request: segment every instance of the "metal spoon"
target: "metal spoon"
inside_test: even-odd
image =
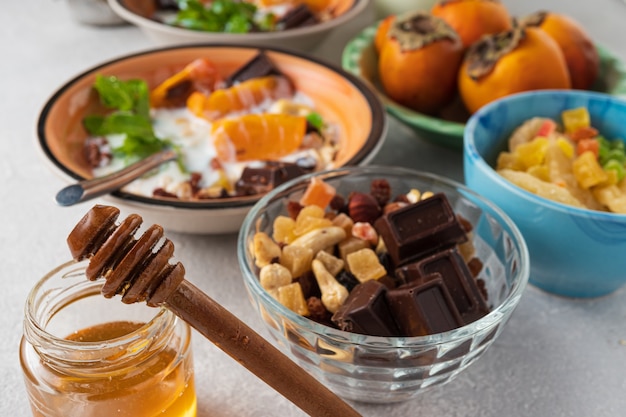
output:
[[[168,149],[152,155],[140,161],[113,173],[105,176],[87,180],[83,180],[68,186],[59,191],[55,198],[57,204],[61,206],[70,206],[81,202],[86,201],[119,189],[129,183],[146,173],[164,163],[178,158],[178,153],[172,149]]]

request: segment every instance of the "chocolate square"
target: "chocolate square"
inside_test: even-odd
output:
[[[402,334],[408,336],[421,336],[444,332],[461,327],[464,323],[440,274],[434,274],[423,282],[416,281],[388,291],[387,298],[394,318]]]
[[[445,194],[439,193],[431,197],[388,213],[380,217],[375,223],[375,228],[383,239],[394,265],[398,266],[420,258],[437,251],[467,241],[467,236],[461,224],[455,214]]]
[[[376,280],[369,280],[356,286],[350,293],[348,297],[336,313],[334,313],[332,320],[340,329],[351,332],[376,336],[398,336],[399,332],[392,318],[386,298],[387,287]]]
[[[439,273],[465,323],[469,323],[487,314],[489,309],[468,266],[457,248],[453,247],[435,254],[411,264],[397,268],[396,273],[402,277],[408,282],[423,282],[425,277],[435,273]]]

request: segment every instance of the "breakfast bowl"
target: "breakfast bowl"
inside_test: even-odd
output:
[[[247,215],[238,238],[238,259],[250,300],[276,344],[295,361],[340,396],[352,400],[373,403],[392,403],[413,399],[429,388],[447,383],[482,356],[502,331],[521,297],[527,281],[529,271],[527,250],[523,239],[513,222],[496,206],[460,184],[436,175],[403,168],[380,166],[348,167],[304,176],[284,184],[263,197]],[[343,256],[328,247],[314,256],[311,266],[321,292],[322,306],[330,308],[334,295],[342,292],[340,285],[351,293],[329,320],[327,311],[320,307],[314,284],[310,285],[311,272],[298,273],[293,266],[297,264],[288,253],[300,251],[298,243],[280,244],[279,253],[263,254],[274,245],[267,242],[267,237],[278,240],[284,225],[313,185],[323,183],[335,190],[332,207],[336,207],[337,197],[369,193],[374,182],[380,191],[381,179],[388,184],[393,195],[405,193],[432,192],[432,199],[422,200],[428,208],[445,196],[456,215],[461,216],[473,227],[469,244],[475,248],[474,261],[481,260],[469,281],[483,282],[487,307],[480,316],[458,326],[431,327],[431,332],[396,331],[395,324],[387,322],[388,315],[378,308],[393,294],[404,293],[410,286],[396,286],[390,282],[393,267],[385,262],[386,275],[364,280],[352,288],[346,272],[330,266],[336,262],[340,265],[350,265],[350,273],[359,277],[352,253],[369,253],[367,248],[351,252],[344,247],[338,250],[349,252],[347,264],[336,260]],[[349,327],[334,325],[336,316],[356,299],[357,288],[373,287],[385,293],[384,299],[371,295],[369,304],[354,309],[355,317],[364,312],[365,321],[358,327],[356,318]],[[277,288],[271,285],[266,271],[280,271],[287,264],[292,277],[298,275],[290,285],[287,279]],[[421,311],[435,322],[447,314],[437,301],[433,301]],[[346,244],[360,244],[357,231],[365,227],[356,221],[351,227],[353,236],[344,238]],[[298,226],[307,224],[305,211],[322,210],[305,205],[296,217]],[[297,308],[298,302],[289,301],[300,290],[308,309]],[[342,215],[327,207],[326,216],[338,225]],[[336,279],[322,278],[328,274],[319,271],[320,261]],[[375,330],[366,328],[383,322],[389,325]],[[392,317],[412,316],[408,311]],[[404,207],[411,209],[419,205],[410,203]],[[455,294],[466,294],[465,289]],[[269,263],[261,263],[264,257]]]
[[[347,43],[342,54],[342,65],[344,69],[368,82],[376,90],[384,104],[388,113],[417,133],[420,138],[445,147],[461,150],[463,146],[463,135],[467,120],[470,116],[458,96],[437,115],[431,115],[418,112],[394,101],[386,95],[379,79],[378,68],[378,57],[374,45],[374,41],[379,22],[365,28]],[[621,59],[601,45],[596,45],[600,61],[599,75],[591,90],[614,95],[626,95],[626,69]]]
[[[529,119],[537,117],[552,119],[560,124],[563,111],[586,108],[593,127],[606,139],[615,140],[616,145],[626,137],[623,121],[626,116],[626,100],[611,95],[581,91],[547,90],[514,95],[496,101],[479,110],[469,121],[465,131],[464,154],[464,173],[467,186],[497,204],[518,226],[528,246],[531,266],[530,283],[551,293],[571,297],[595,297],[610,294],[626,283],[626,260],[623,255],[626,248],[626,215],[587,208],[588,205],[571,206],[568,200],[553,201],[544,197],[562,195],[562,188],[573,189],[567,178],[572,178],[573,173],[558,174],[559,167],[569,165],[556,162],[552,167],[557,170],[558,177],[552,174],[547,177],[556,184],[537,195],[523,184],[514,179],[520,176],[527,178],[524,173],[511,175],[509,171],[497,171],[505,160],[498,157],[508,148],[509,138],[516,129]],[[552,155],[549,160],[546,152],[544,159],[549,165],[558,159]],[[507,172],[516,185],[504,178],[499,172]],[[592,193],[599,192],[601,183],[591,189]],[[533,191],[545,189],[543,185]]]
[[[273,30],[259,30],[240,32],[236,30],[229,30],[218,21],[216,30],[205,21],[206,17],[192,17],[191,22],[199,21],[198,27],[190,26],[184,19],[190,20],[189,16],[185,16],[180,23],[174,23],[178,9],[164,9],[159,6],[160,2],[147,2],[139,0],[108,0],[110,7],[123,19],[139,27],[147,36],[160,45],[199,43],[235,43],[252,46],[273,46],[308,51],[316,47],[322,42],[335,30],[368,10],[370,0],[340,0],[325,4],[321,2],[312,2],[313,6],[321,7],[310,14],[302,15],[302,10],[292,12],[293,19],[282,30],[279,23]],[[286,2],[275,2],[249,1],[260,10],[272,12],[283,15],[287,7],[292,7],[294,3]],[[226,4],[232,7],[235,2],[222,1],[219,6],[227,9]],[[315,23],[310,23],[313,17]]]
[[[134,210],[150,221],[173,231],[204,234],[237,232],[246,213],[267,190],[293,176],[315,170],[368,163],[382,145],[386,131],[384,108],[374,93],[361,80],[328,63],[286,50],[229,45],[181,45],[145,51],[107,61],[74,77],[53,93],[40,112],[37,124],[38,148],[55,173],[71,183],[107,174],[162,148],[178,151],[180,157],[105,197],[117,206]],[[101,103],[103,90],[114,103],[135,103],[132,111],[107,108]],[[121,126],[123,134],[115,133],[114,127]],[[254,132],[255,141],[250,141],[250,132]]]

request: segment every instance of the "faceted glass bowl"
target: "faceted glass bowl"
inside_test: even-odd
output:
[[[284,184],[265,196],[254,206],[245,219],[238,240],[238,259],[250,299],[277,345],[296,362],[339,395],[347,399],[372,403],[390,403],[412,399],[428,388],[446,383],[463,371],[484,353],[498,336],[519,301],[529,277],[529,262],[526,244],[513,222],[496,206],[464,186],[443,177],[402,168],[369,166],[365,167],[352,167],[308,175]],[[350,191],[368,192],[372,180],[386,178],[392,186],[392,195],[408,192],[412,187],[422,191],[445,192],[455,211],[474,224],[473,240],[478,256],[485,264],[479,276],[485,281],[488,294],[487,302],[492,311],[481,319],[452,331],[421,337],[387,337],[369,336],[346,332],[317,323],[293,312],[282,305],[261,287],[250,248],[254,234],[259,231],[271,232],[273,219],[280,214],[286,214],[286,201],[299,199],[312,176],[317,176],[336,187],[340,195],[347,196]]]

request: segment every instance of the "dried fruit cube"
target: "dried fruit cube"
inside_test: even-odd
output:
[[[313,257],[313,252],[311,248],[291,245],[287,245],[283,249],[280,260],[280,264],[286,267],[291,273],[292,277],[298,277],[310,270]]]
[[[295,221],[294,235],[300,236],[310,231],[324,227],[332,226],[332,221],[324,217],[324,211],[321,207],[314,205],[304,206],[299,213]]]
[[[292,283],[292,276],[289,270],[281,264],[275,263],[274,263],[263,266],[259,273],[259,280],[262,287],[266,290],[270,291]]]
[[[299,283],[295,282],[278,288],[278,301],[286,307],[298,314],[305,316],[309,316],[309,312],[306,300],[303,295],[302,289]]]
[[[281,216],[276,217],[273,224],[273,230],[272,237],[278,243],[290,244],[294,240],[296,236],[294,232],[295,226],[295,220],[287,216]]]
[[[352,232],[352,228],[354,224],[354,221],[345,213],[338,213],[332,220],[333,225],[336,226],[340,227],[344,229],[347,235],[350,235]]]
[[[338,244],[338,252],[341,258],[347,263],[347,256],[351,253],[365,248],[369,248],[370,244],[368,242],[356,237],[350,236]],[[346,264],[348,267],[349,270],[349,266]]]
[[[351,253],[347,255],[347,264],[351,273],[361,282],[380,278],[386,275],[386,270],[381,264],[375,252],[372,249],[366,248]]]
[[[302,206],[316,205],[324,209],[326,208],[336,193],[336,189],[331,185],[316,177],[313,177],[310,181],[299,202]]]

